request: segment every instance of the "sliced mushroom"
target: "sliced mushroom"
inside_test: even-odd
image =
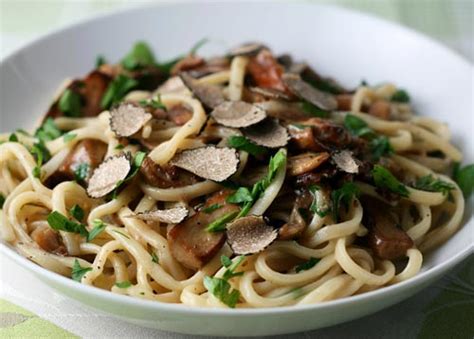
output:
[[[172,76],[177,75],[182,72],[191,70],[199,67],[205,64],[205,60],[201,57],[194,55],[190,54],[183,58],[174,65],[171,70],[170,73]]]
[[[382,259],[393,260],[401,258],[406,255],[407,250],[413,247],[414,242],[400,226],[391,206],[373,198],[369,198],[365,197],[363,201],[364,211],[364,224],[369,228],[368,241],[370,247],[378,257]]]
[[[233,48],[229,51],[228,55],[232,57],[239,56],[247,56],[254,55],[261,51],[262,49],[266,49],[266,46],[260,43],[253,42],[249,42],[238,46]]]
[[[227,203],[226,199],[231,192],[227,190],[223,190],[213,194],[210,198],[207,199],[202,209],[181,223],[174,226],[169,230],[167,235],[171,253],[175,259],[185,266],[196,270],[200,268],[210,260],[219,250],[225,242],[225,232],[210,232],[206,231],[206,227],[214,221],[227,214],[240,211],[240,208],[236,205]],[[208,213],[204,212],[205,208],[219,204],[221,207]]]
[[[335,123],[331,121],[325,119],[315,118],[311,118],[301,123],[313,128],[314,135],[317,142],[322,149],[329,150],[341,150],[346,148],[352,144],[353,140],[349,132],[341,125]]]
[[[310,206],[312,202],[312,197],[308,190],[306,189],[298,193],[296,199],[289,218],[288,222],[282,226],[278,230],[278,238],[282,240],[288,240],[293,239],[301,235],[306,228],[307,224],[305,220],[301,214],[301,210],[307,210]]]
[[[325,150],[316,140],[313,130],[312,126],[308,125],[304,125],[300,126],[289,125],[288,128],[290,139],[289,141],[291,146],[298,150],[305,151],[319,152]]]
[[[331,155],[332,159],[338,168],[347,173],[351,173],[355,174],[359,173],[359,165],[358,163],[354,157],[351,151],[345,150],[341,150],[343,151],[336,152]]]
[[[312,171],[317,168],[326,161],[329,157],[329,153],[325,152],[317,153],[308,152],[291,157],[288,158],[288,163],[287,170],[289,176],[295,176]]]
[[[40,246],[44,251],[51,253],[64,256],[68,255],[67,249],[63,243],[60,235],[55,231],[51,228],[46,225],[44,226],[40,226],[34,229],[30,235],[34,242]]]
[[[140,168],[140,172],[145,182],[152,186],[162,188],[181,187],[191,185],[199,181],[199,178],[192,174],[188,172],[174,166],[161,166],[157,164],[151,159],[147,156],[142,163]]]
[[[153,210],[135,214],[130,216],[136,218],[147,221],[156,221],[164,223],[173,224],[177,224],[183,221],[187,217],[189,212],[187,208],[183,207],[175,207],[170,209],[158,210]]]
[[[170,108],[166,113],[166,115],[167,119],[179,126],[182,126],[192,118],[193,114],[192,110],[185,106],[186,105],[179,104]]]
[[[262,251],[276,239],[278,234],[274,228],[266,223],[262,216],[246,216],[235,220],[227,226],[226,232],[229,244],[234,253],[240,255],[245,255],[257,253]]]
[[[231,148],[220,148],[213,146],[206,146],[208,147],[197,148],[183,151],[175,155],[170,164],[186,170],[200,177],[219,182],[225,180],[234,174],[237,170],[239,162],[239,157],[236,150]]]
[[[125,154],[119,154],[121,155],[112,156],[103,161],[99,167],[95,169],[89,181],[87,192],[90,197],[95,198],[103,197],[115,189],[120,182],[126,178],[131,168],[129,156]]]
[[[216,120],[216,122],[227,127],[239,128],[246,127],[253,125],[265,119],[266,115],[265,111],[259,107],[242,101],[227,101],[229,102],[224,102],[219,105],[211,112],[211,116]]]
[[[218,86],[206,84],[201,84],[195,79],[188,74],[184,73],[180,73],[180,77],[183,82],[188,89],[208,108],[213,109],[223,102],[225,101],[225,99],[222,90]]]
[[[174,76],[172,77],[171,77],[167,80],[158,88],[157,92],[161,94],[168,94],[179,93],[183,91],[187,91],[186,87],[182,80],[180,76]]]
[[[248,87],[249,91],[253,93],[261,95],[266,98],[269,99],[286,100],[290,100],[293,98],[290,96],[285,92],[275,89],[270,88],[254,87]]]
[[[288,132],[284,127],[280,125],[276,119],[268,118],[255,125],[248,127],[243,130],[244,135],[250,140],[258,145],[271,148],[275,148],[282,147],[286,145],[288,141]]]
[[[389,120],[390,118],[391,112],[391,108],[390,104],[391,103],[386,100],[377,100],[370,105],[368,113],[371,115],[384,120]]]
[[[110,111],[110,126],[112,131],[119,137],[129,137],[137,132],[152,118],[151,114],[146,112],[146,111],[143,107],[130,103],[121,103],[120,105]]]
[[[337,109],[337,102],[335,98],[331,95],[325,92],[320,91],[301,79],[299,75],[288,73],[282,75],[283,81],[292,93],[324,110],[328,110],[329,111]]]
[[[279,64],[270,51],[266,49],[263,49],[258,52],[258,54],[250,59],[248,64],[247,69],[253,79],[255,83],[258,87],[266,88],[270,88],[281,91],[286,92],[287,88],[283,82],[281,77],[283,73],[283,67]]]

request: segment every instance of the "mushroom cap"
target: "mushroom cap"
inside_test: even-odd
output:
[[[236,219],[228,225],[226,231],[228,243],[235,254],[244,255],[257,253],[262,251],[277,238],[278,232],[271,226],[266,223],[262,216],[255,216],[251,215]]]
[[[262,146],[272,148],[282,147],[286,145],[289,137],[286,128],[280,125],[276,119],[268,118],[259,123],[246,128],[243,130],[244,136],[256,144]]]
[[[266,116],[266,112],[261,108],[255,105],[241,101],[228,101],[222,103],[215,108],[211,113],[212,117],[216,120],[216,122],[227,127],[239,128],[243,127],[247,127],[255,124],[263,120]]]
[[[337,102],[335,98],[331,94],[323,92],[315,88],[303,80],[301,78],[299,75],[291,73],[286,73],[282,75],[283,81],[290,91],[297,96],[324,110],[328,110],[329,111],[337,109]]]
[[[343,151],[336,152],[332,154],[332,159],[338,168],[345,172],[357,174],[359,171],[359,165],[356,160],[353,156],[352,152],[348,150],[341,150]]]
[[[152,118],[151,114],[146,112],[144,108],[131,103],[127,103],[125,102],[112,109],[110,112],[110,126],[112,131],[119,137],[129,137],[137,132]]]
[[[175,166],[186,170],[202,178],[220,182],[228,178],[237,172],[239,161],[240,161],[236,149],[224,147],[207,146],[193,149],[185,150],[175,155],[171,161],[171,164]]]
[[[225,99],[222,90],[218,86],[206,84],[200,84],[197,80],[186,73],[180,73],[179,75],[184,84],[203,104],[207,107],[212,109],[216,107],[220,104],[225,101]]]
[[[232,48],[229,52],[228,55],[232,57],[239,56],[249,56],[257,54],[260,50],[267,48],[266,46],[260,43],[256,42],[249,42],[237,46]]]
[[[165,223],[173,224],[177,224],[184,220],[188,215],[189,211],[184,207],[175,207],[170,209],[158,210],[152,210],[134,214],[129,217],[136,218],[147,221],[157,221]]]
[[[131,168],[130,159],[128,155],[122,153],[122,154],[110,157],[104,160],[94,171],[89,181],[87,189],[87,194],[93,198],[100,198],[106,195],[115,189],[120,182],[126,178]]]

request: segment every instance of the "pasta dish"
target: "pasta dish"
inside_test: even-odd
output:
[[[289,55],[275,55],[265,44],[247,43],[231,49],[224,56],[204,58],[197,53],[203,42],[170,62],[158,62],[147,43],[139,42],[116,64],[99,56],[94,70],[85,77],[64,82],[36,130],[0,134],[0,235],[22,255],[42,267],[87,285],[138,298],[203,307],[271,307],[317,303],[360,294],[409,279],[420,271],[425,253],[441,245],[461,226],[466,198],[473,190],[474,165],[461,166],[462,154],[450,141],[451,134],[447,125],[426,116],[415,115],[408,92],[390,83],[372,85],[364,81],[354,89],[346,88]]]

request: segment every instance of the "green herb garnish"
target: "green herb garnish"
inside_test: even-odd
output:
[[[250,190],[246,187],[239,187],[236,192],[235,192],[231,195],[227,197],[226,201],[230,203],[238,204],[248,202],[252,202],[254,199]]]
[[[311,116],[315,117],[324,118],[328,118],[329,116],[329,112],[321,109],[309,102],[305,101],[301,103],[301,107],[304,112]]]
[[[320,259],[312,257],[309,260],[298,265],[295,269],[296,273],[298,273],[305,270],[308,270],[315,266],[320,260]]]
[[[335,190],[331,193],[331,197],[333,217],[336,222],[339,220],[339,211],[341,205],[348,209],[350,204],[353,200],[355,198],[361,193],[358,188],[354,183],[350,182],[345,182],[339,189]]]
[[[155,98],[144,100],[140,100],[139,103],[142,106],[146,107],[150,107],[154,109],[161,109],[165,111],[167,111],[167,109],[166,107],[161,100],[161,96],[158,94]]]
[[[89,242],[93,240],[95,238],[106,228],[106,224],[101,220],[99,219],[95,219],[92,224],[93,228],[89,233],[87,237],[87,241]]]
[[[83,220],[84,216],[84,211],[79,205],[75,204],[69,211],[70,215],[74,217],[77,221],[81,222]]]
[[[65,116],[70,117],[81,117],[81,98],[78,93],[74,92],[70,89],[66,89],[61,96],[58,103],[58,107],[60,111],[64,113]]]
[[[107,64],[107,62],[104,56],[100,55],[99,54],[96,58],[95,67],[96,69],[101,68],[99,67],[105,64]]]
[[[14,133],[10,134],[10,135],[8,139],[9,142],[18,142],[18,138],[16,134]]]
[[[237,216],[239,212],[235,211],[234,212],[230,212],[218,218],[212,222],[206,227],[206,231],[211,232],[213,232],[224,231],[226,227],[226,224],[232,220]]]
[[[377,187],[387,189],[392,192],[398,194],[403,197],[409,197],[409,192],[404,184],[403,184],[388,170],[382,166],[378,165],[375,165],[372,171],[372,173],[375,184]]]
[[[40,179],[41,179],[41,167],[37,166],[35,166],[32,171],[32,174],[35,178]]]
[[[408,93],[404,90],[403,89],[399,89],[394,93],[390,99],[390,100],[394,102],[407,103],[410,101],[410,97]]]
[[[321,194],[319,193],[320,187],[316,185],[310,185],[308,189],[312,196],[313,196],[313,200],[310,206],[310,211],[317,214],[321,217],[327,216],[326,215],[330,212],[330,208],[323,199]]]
[[[379,160],[382,156],[389,155],[394,153],[394,150],[389,141],[388,137],[384,136],[378,136],[370,141],[370,149],[371,147],[372,156],[374,160]]]
[[[63,135],[63,139],[65,143],[67,143],[73,140],[77,135],[73,133],[67,133]]]
[[[36,130],[35,135],[39,140],[41,142],[45,143],[46,141],[50,141],[60,137],[63,134],[61,130],[55,124],[53,119],[49,117],[50,118],[47,118],[45,122]]]
[[[76,281],[81,282],[82,277],[88,272],[92,270],[92,267],[82,267],[77,259],[75,259],[71,274],[72,279]]]
[[[122,150],[125,146],[121,144],[117,144],[119,145],[115,146],[115,150]]]
[[[257,145],[252,142],[245,137],[243,136],[231,136],[228,140],[227,142],[228,146],[229,146],[236,149],[245,151],[254,156],[258,156],[266,153],[267,152],[265,148],[259,145]]]
[[[462,168],[461,168],[459,163],[455,163],[453,173],[453,177],[456,182],[459,186],[463,193],[465,197],[469,197],[474,190],[474,164],[470,164]]]
[[[440,192],[444,194],[444,195],[448,195],[450,191],[454,189],[456,187],[455,186],[445,181],[440,180],[435,178],[431,175],[426,175],[428,176],[419,177],[415,183],[414,188],[425,191],[436,192]]]
[[[140,169],[141,165],[143,162],[146,156],[146,152],[142,152],[140,151],[136,153],[132,162],[131,170],[130,171],[126,178],[123,180],[118,181],[114,190],[111,195],[112,199],[115,199],[117,195],[119,188],[125,183],[130,181],[136,176]]]
[[[122,65],[125,69],[133,71],[144,67],[151,66],[155,65],[155,58],[151,49],[148,44],[142,41],[140,41],[134,44],[132,49],[124,58],[121,62]]]
[[[120,288],[127,288],[131,286],[132,285],[130,281],[123,281],[121,282],[116,282],[115,285],[116,286]]]
[[[203,212],[207,214],[209,214],[222,207],[224,206],[219,204],[217,204],[217,203],[202,209],[202,213]]]
[[[88,232],[85,225],[72,221],[57,211],[53,211],[47,216],[47,221],[51,228],[57,231],[63,231],[67,232],[80,234],[81,236],[88,237]]]
[[[80,163],[76,168],[74,171],[74,175],[75,181],[80,182],[82,182],[88,177],[89,173],[90,167],[88,163]]]
[[[152,259],[152,263],[153,262],[158,264],[159,263],[159,259],[155,252],[152,252],[151,255]]]
[[[120,74],[110,83],[106,91],[101,100],[101,107],[105,109],[109,108],[114,104],[120,102],[127,93],[138,85],[138,81],[127,76],[122,74]]]

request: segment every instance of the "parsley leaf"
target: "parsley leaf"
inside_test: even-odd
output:
[[[465,197],[469,197],[473,193],[474,189],[474,164],[470,164],[462,168],[461,169],[459,163],[456,163],[454,169],[453,177],[456,182],[459,186],[463,193]]]
[[[350,182],[346,182],[338,189],[333,191],[331,194],[333,217],[336,222],[339,220],[339,209],[342,204],[347,210],[350,204],[354,198],[358,196],[360,192],[358,188],[354,183]]]
[[[239,187],[236,192],[229,196],[228,196],[226,200],[227,202],[237,204],[245,202],[252,202],[254,199],[250,191],[247,187]]]
[[[101,107],[105,109],[109,108],[114,104],[120,102],[127,93],[138,85],[138,82],[134,79],[122,74],[120,74],[110,83],[106,91],[101,100]]]
[[[312,185],[308,188],[313,198],[313,200],[310,206],[310,211],[314,213],[317,213],[320,217],[324,217],[325,216],[329,213],[330,209],[330,208],[324,200],[324,199],[322,195],[319,191],[320,191],[320,187],[316,185]]]
[[[298,265],[295,269],[296,273],[298,273],[305,270],[308,270],[315,266],[320,260],[320,259],[312,257],[309,260]]]
[[[197,53],[200,48],[201,50],[202,46],[203,46],[210,41],[208,38],[203,38],[201,39],[195,43],[195,45],[190,49],[189,54],[193,55]]]
[[[87,241],[89,242],[93,240],[95,238],[106,228],[106,224],[101,220],[99,219],[95,219],[93,222],[93,228],[89,233],[87,237]]]
[[[236,258],[234,262],[228,257],[224,255],[222,255],[220,259],[221,259],[221,263],[225,268],[226,266],[226,270],[223,275],[223,279],[227,280],[233,277],[239,276],[243,275],[243,272],[235,272],[235,271],[240,264],[241,264],[244,259],[245,261],[245,257],[246,256],[242,255]]]
[[[304,112],[311,116],[323,118],[328,118],[329,116],[329,112],[321,109],[309,102],[305,101],[304,100],[301,104],[301,107]]]
[[[120,150],[124,148],[125,146],[121,144],[117,144],[117,146],[115,146],[115,150]]]
[[[324,92],[328,92],[332,94],[342,94],[344,90],[337,84],[332,81],[329,79],[327,79],[319,77],[312,76],[312,77],[305,76],[305,75],[304,71],[302,75],[303,80],[304,80],[317,89]]]
[[[152,259],[152,263],[153,262],[158,264],[159,263],[159,259],[155,252],[152,252],[151,255]]]
[[[41,167],[37,166],[35,166],[32,171],[32,174],[35,178],[40,179],[41,179]]]
[[[39,167],[40,167],[51,158],[51,155],[49,151],[43,142],[38,142],[40,143],[36,143],[31,147],[30,152],[36,160],[38,168]]]
[[[117,183],[115,188],[111,195],[114,200],[116,196],[120,187],[125,183],[130,181],[131,180],[136,176],[140,169],[141,165],[143,162],[147,154],[143,152],[140,151],[135,154],[132,164],[131,169],[129,173],[125,179],[118,182]]]
[[[206,231],[211,232],[216,232],[225,230],[226,224],[232,220],[238,215],[238,211],[233,211],[235,212],[230,212],[218,218],[212,222],[206,227]]]
[[[382,166],[378,165],[375,165],[372,171],[373,178],[376,186],[380,188],[384,188],[403,197],[409,197],[409,192],[404,184],[403,184],[388,170]]]
[[[228,140],[227,142],[228,146],[236,149],[245,151],[254,156],[258,156],[266,153],[266,149],[263,146],[257,145],[252,142],[245,137],[243,136],[231,136]]]
[[[60,137],[63,134],[59,128],[55,124],[53,119],[49,117],[50,118],[47,118],[45,122],[36,130],[35,135],[39,140],[40,142],[44,142],[53,140]]]
[[[373,159],[377,161],[383,156],[386,155],[393,154],[394,150],[389,141],[388,137],[384,136],[380,136],[370,141],[370,146],[372,154]]]
[[[11,133],[13,134],[10,134],[8,141],[11,142],[18,142],[18,138],[16,134],[15,133]]]
[[[73,140],[77,135],[72,133],[67,133],[63,135],[63,139],[65,143],[67,143]]]
[[[60,111],[64,113],[65,116],[70,117],[81,117],[81,98],[78,93],[74,92],[70,89],[66,89],[61,96],[58,103],[58,107]]]
[[[127,288],[131,286],[132,285],[130,281],[123,281],[121,282],[116,282],[115,285],[116,286],[120,288]]]
[[[83,220],[84,216],[84,211],[79,205],[75,204],[69,211],[72,216],[77,220],[81,222]]]
[[[57,211],[53,211],[47,216],[47,221],[51,228],[58,231],[60,230],[72,233],[77,233],[84,237],[88,237],[88,232],[85,225],[72,221]]]
[[[142,41],[140,41],[134,44],[132,49],[124,58],[121,62],[122,65],[125,69],[133,71],[147,66],[153,66],[155,63],[155,58],[151,49],[148,44]]]
[[[100,55],[99,54],[96,58],[95,67],[96,69],[105,64],[107,64],[107,62],[104,56]]]
[[[406,103],[410,102],[410,97],[408,93],[404,90],[403,89],[399,89],[394,93],[390,99],[391,101],[395,102]]]
[[[89,173],[90,167],[88,163],[80,163],[76,168],[74,171],[74,177],[77,182],[82,182],[88,177]]]
[[[71,274],[72,279],[76,281],[81,282],[82,277],[88,272],[92,270],[92,267],[82,267],[77,259],[75,259]]]
[[[217,204],[214,204],[203,209],[202,208],[202,212],[207,213],[205,214],[209,214],[222,207],[223,207],[222,205],[215,203]]]
[[[5,197],[1,194],[0,195],[0,209],[2,209],[5,201]]]
[[[366,137],[371,138],[375,137],[375,133],[372,129],[368,127],[368,125],[365,121],[361,119],[356,116],[349,114],[348,113],[345,117],[344,121],[344,125],[350,132],[352,134],[359,137]]]
[[[166,107],[161,100],[161,96],[159,94],[154,98],[146,100],[140,100],[139,103],[142,106],[146,107],[150,107],[154,109],[164,109],[162,110],[167,111]]]
[[[435,192],[440,192],[446,195],[452,190],[456,187],[453,185],[445,181],[439,180],[441,179],[435,179],[431,174],[429,175],[418,178],[416,182],[415,183],[414,188],[421,190]]]

